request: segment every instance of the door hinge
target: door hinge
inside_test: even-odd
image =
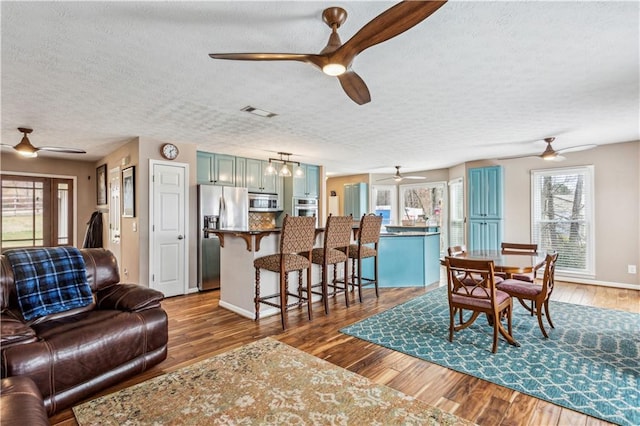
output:
[[[155,274],[152,274],[152,282],[155,282]]]

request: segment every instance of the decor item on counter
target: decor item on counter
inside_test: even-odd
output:
[[[291,161],[290,159],[291,153],[282,152],[278,152],[279,158],[269,158],[268,160],[269,164],[265,170],[265,175],[276,175],[283,177],[291,177],[300,178],[304,177],[304,171],[301,166],[300,162]],[[297,165],[293,172],[288,168],[288,164]],[[278,170],[272,163],[282,163],[282,165]],[[284,157],[288,157],[285,159]]]
[[[640,349],[637,332],[640,328],[640,314],[550,301],[556,327],[548,339],[541,336],[538,325],[520,304],[516,304],[513,314],[513,333],[522,346],[518,348],[500,340],[500,355],[492,356],[487,349],[492,336],[485,324],[474,324],[452,342],[447,341],[449,316],[446,288],[442,287],[398,306],[342,329],[343,333],[453,369],[597,418],[623,425],[640,425],[640,390],[637,379],[640,375],[638,360]]]
[[[122,217],[135,217],[135,165],[127,168],[122,171],[123,191],[123,206]]]
[[[33,132],[33,129],[20,127],[18,131],[24,134],[21,140],[17,145],[13,146],[6,144],[2,144],[2,146],[11,147],[21,155],[30,158],[34,158],[38,156],[38,151],[47,151],[63,153],[82,154],[86,154],[85,150],[75,148],[55,147],[52,146],[36,147],[32,145],[27,135]]]
[[[361,77],[352,70],[351,65],[356,56],[369,47],[388,40],[408,30],[423,21],[445,4],[447,0],[441,1],[401,2],[386,10],[365,25],[349,40],[343,45],[336,30],[346,21],[347,12],[339,7],[332,7],[325,9],[322,16],[324,21],[332,30],[328,43],[318,54],[262,53],[213,53],[209,55],[212,59],[273,61],[299,61],[314,65],[330,76],[336,76],[346,94],[355,102],[360,105],[368,103],[371,99],[369,91]]]
[[[341,424],[358,425],[381,424],[390,425],[411,424],[470,425],[470,422],[342,368],[271,338],[264,338],[197,363],[149,380],[139,384],[76,406],[73,410],[79,425],[118,425],[126,421],[133,424],[213,424],[217,420],[225,424]]]
[[[96,177],[97,205],[103,206],[107,204],[107,165],[103,164],[96,169]]]

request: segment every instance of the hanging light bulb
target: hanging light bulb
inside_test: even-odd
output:
[[[265,170],[265,175],[270,176],[277,174],[277,171],[273,165],[271,160],[270,159],[267,167]]]
[[[284,177],[288,177],[292,176],[290,169],[287,167],[287,163],[285,162],[280,169],[279,174],[280,176]]]
[[[302,168],[298,162],[298,164],[294,171],[294,177],[297,178],[303,178],[304,176],[304,171]]]

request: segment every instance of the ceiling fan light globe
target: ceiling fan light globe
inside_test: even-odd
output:
[[[18,154],[26,158],[36,158],[38,155],[36,151],[31,151],[33,152],[22,150],[17,150]]]
[[[554,160],[557,156],[557,154],[556,152],[552,152],[548,153],[546,152],[541,155],[541,158],[545,160],[550,161]]]
[[[342,74],[346,71],[346,67],[344,65],[337,63],[330,63],[326,65],[324,65],[322,69],[324,73],[330,76],[338,76]]]

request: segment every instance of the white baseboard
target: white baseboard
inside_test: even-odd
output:
[[[249,319],[253,320],[255,318],[255,314],[253,311],[249,311],[245,309],[240,308],[237,306],[221,300],[219,302],[219,306],[229,310]],[[278,309],[269,307],[270,308],[262,309],[260,311],[260,318],[262,318],[278,314],[279,310]]]
[[[625,289],[640,290],[640,285],[626,283],[622,283],[602,281],[590,279],[585,279],[567,276],[556,275],[555,277],[556,281],[560,281],[576,283],[580,284],[593,285],[607,287],[620,288]]]

